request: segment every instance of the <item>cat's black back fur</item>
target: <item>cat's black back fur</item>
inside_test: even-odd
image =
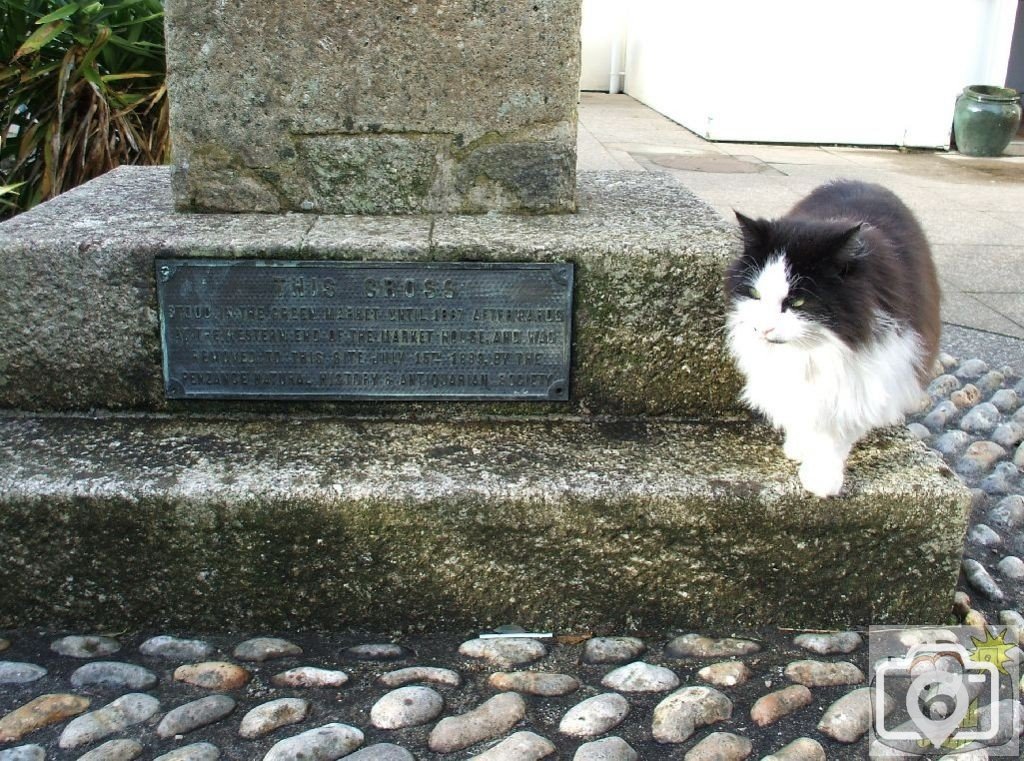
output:
[[[854,350],[880,335],[888,326],[882,323],[891,319],[901,328],[910,327],[920,337],[922,348],[919,374],[922,378],[929,372],[937,354],[940,331],[939,286],[926,237],[911,211],[890,190],[875,184],[844,180],[822,185],[798,203],[784,216],[776,220],[752,219],[736,213],[744,235],[745,254],[733,264],[726,277],[726,288],[732,298],[740,296],[748,284],[750,273],[763,267],[767,261],[784,250],[800,296],[806,300],[803,309],[807,316],[828,327]]]

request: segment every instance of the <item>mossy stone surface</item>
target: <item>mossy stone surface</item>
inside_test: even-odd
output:
[[[969,494],[938,458],[901,431],[882,432],[855,448],[843,497],[826,501],[806,495],[772,432],[752,424],[510,420],[454,423],[420,423],[312,418],[162,419],[9,417],[0,421],[0,589],[0,617],[9,625],[271,630],[277,628],[482,628],[511,621],[543,630],[613,632],[683,628],[780,626],[829,629],[879,623],[945,624],[959,567]]]
[[[174,210],[167,168],[124,167],[0,225],[0,385],[0,407],[40,410],[134,409],[183,412],[248,410],[410,416],[478,417],[488,415],[639,414],[699,418],[736,414],[740,380],[726,353],[723,338],[724,306],[720,291],[721,275],[738,243],[716,213],[668,176],[636,172],[597,172],[580,174],[580,212],[562,215],[408,216],[400,217],[182,213]],[[355,403],[169,403],[164,399],[153,260],[158,256],[383,261],[570,261],[576,265],[571,402],[565,403],[463,403],[459,404]]]

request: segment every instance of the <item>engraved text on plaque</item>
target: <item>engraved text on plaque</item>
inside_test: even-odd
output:
[[[568,263],[386,263],[209,259],[160,259],[155,263],[167,398],[365,399],[479,399],[568,400],[574,265]]]

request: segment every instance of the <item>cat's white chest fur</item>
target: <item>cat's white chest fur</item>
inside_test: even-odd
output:
[[[855,352],[834,337],[821,339],[821,343],[809,349],[797,344],[772,344],[750,331],[737,327],[730,330],[730,346],[746,381],[743,398],[747,404],[765,414],[774,425],[787,431],[808,428],[831,432],[854,442],[872,428],[898,423],[917,402],[920,392],[915,366],[920,353],[918,338],[911,331],[892,328],[867,347]]]

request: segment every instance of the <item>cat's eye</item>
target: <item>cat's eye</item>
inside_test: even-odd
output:
[[[806,301],[805,298],[801,296],[793,299],[789,302],[789,306],[793,308],[799,308],[805,305]]]
[[[756,299],[760,299],[761,295],[758,289],[752,286],[747,288],[747,293],[751,298]]]

